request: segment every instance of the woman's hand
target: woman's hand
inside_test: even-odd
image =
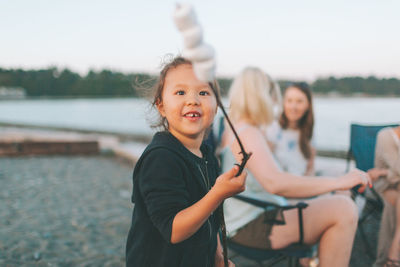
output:
[[[247,174],[246,171],[243,171],[242,174],[237,177],[235,177],[239,169],[239,167],[235,165],[232,169],[222,174],[217,178],[214,186],[213,189],[217,191],[220,196],[224,199],[228,198],[245,190],[245,182]]]
[[[368,170],[368,172],[367,172],[373,182],[377,180],[378,178],[382,176],[387,176],[388,174],[388,170],[386,169],[375,168]]]
[[[364,192],[364,191],[367,186],[372,187],[372,184],[370,176],[365,172],[362,171],[358,169],[355,169],[342,176],[338,177],[339,182],[340,186],[339,190],[345,190],[350,189],[360,184],[360,188],[357,190],[360,192]]]

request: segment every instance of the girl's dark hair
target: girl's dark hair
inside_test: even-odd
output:
[[[307,83],[303,82],[298,83],[293,83],[288,86],[285,91],[293,87],[299,90],[305,94],[307,98],[309,104],[309,108],[299,120],[296,126],[300,129],[300,134],[299,141],[300,149],[302,153],[306,159],[310,159],[312,153],[311,148],[310,141],[312,137],[313,133],[314,121],[313,109],[312,98],[312,93],[310,88]],[[283,110],[279,119],[279,123],[283,129],[287,129],[289,124],[288,118]]]
[[[186,65],[184,64],[192,65],[192,63],[188,60],[182,57],[178,56],[178,57],[173,58],[164,64],[161,71],[159,76],[155,84],[152,89],[154,93],[153,100],[151,104],[153,108],[157,109],[157,105],[162,102],[162,94],[165,82],[165,80],[166,76],[169,71],[170,70],[176,68],[181,65]],[[157,122],[152,125],[152,127],[156,128],[160,127],[167,131],[168,127],[168,122],[165,117],[159,116],[159,118]]]

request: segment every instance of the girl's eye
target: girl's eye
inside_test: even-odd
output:
[[[183,95],[186,93],[182,90],[180,90],[175,93],[178,95]]]
[[[199,94],[202,96],[210,95],[211,94],[207,91],[201,91]]]

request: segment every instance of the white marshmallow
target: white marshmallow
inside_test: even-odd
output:
[[[190,49],[184,49],[182,53],[182,56],[187,59],[195,63],[211,59],[214,57],[214,48],[209,45],[204,43],[200,45]]]
[[[184,45],[185,47],[181,55],[192,62],[194,71],[198,79],[204,82],[214,81],[215,77],[215,70],[216,66],[215,61],[215,53],[213,47],[207,44],[203,43],[203,36],[201,27],[197,22],[196,15],[191,5],[187,4],[178,5],[173,16],[175,24],[180,32],[182,33],[184,40]]]
[[[216,66],[214,58],[209,60],[200,62],[196,62],[193,66],[194,71],[198,79],[204,82],[212,82],[215,78],[215,72]]]
[[[195,26],[198,24],[197,21],[196,15],[191,5],[189,4],[178,4],[173,15],[174,21],[179,31],[183,31],[190,28]]]
[[[184,46],[187,48],[192,48],[196,46],[201,44],[203,35],[202,34],[202,28],[198,25],[195,26],[190,28],[182,32],[184,40]]]

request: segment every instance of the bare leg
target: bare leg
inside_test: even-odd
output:
[[[385,200],[389,202],[391,205],[395,206],[398,198],[399,196],[399,192],[396,192],[398,191],[391,189],[387,189],[389,190],[384,191],[383,195],[384,195]]]
[[[341,266],[348,266],[353,242],[358,220],[357,210],[355,205],[351,199],[344,196],[337,195],[331,196],[321,197],[308,201],[309,205],[304,211],[304,241],[308,244],[316,244],[319,240],[319,261],[321,267],[325,267],[330,266],[334,267]],[[299,236],[298,217],[297,210],[291,210],[284,213],[286,224],[281,226],[274,226],[271,233],[270,239],[273,248],[281,248],[299,240]]]
[[[396,213],[396,228],[395,232],[390,249],[389,248],[388,258],[394,260],[398,260],[400,259],[399,255],[400,251],[400,195],[397,191],[391,190],[389,191],[391,192],[385,192],[385,197],[389,202],[390,203],[395,205]],[[392,197],[394,197],[393,194],[395,194],[396,200],[395,198],[395,203],[392,202],[394,202]]]

